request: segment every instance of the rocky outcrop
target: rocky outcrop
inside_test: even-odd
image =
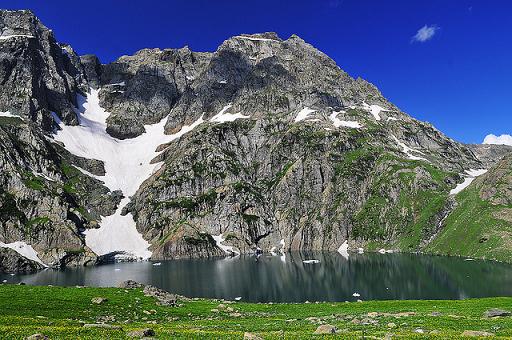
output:
[[[479,160],[483,163],[486,168],[489,168],[501,159],[506,155],[512,153],[512,146],[503,145],[481,144],[469,144],[468,146],[474,153]]]
[[[0,247],[0,272],[12,274],[18,273],[22,274],[26,274],[35,272],[39,270],[44,269],[44,266],[37,262],[29,259],[21,255],[13,249]]]

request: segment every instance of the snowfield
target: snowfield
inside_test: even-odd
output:
[[[455,195],[457,194],[469,186],[477,177],[483,175],[489,170],[485,169],[479,169],[477,170],[471,169],[469,170],[465,170],[467,175],[462,183],[458,184],[455,188],[450,191],[450,195]]]
[[[348,241],[346,240],[338,249],[337,251],[346,259],[350,258],[349,257],[348,248]]]
[[[38,254],[32,247],[26,243],[22,241],[16,241],[18,242],[14,242],[7,244],[0,242],[0,247],[13,249],[21,255],[29,259],[39,263],[46,267],[48,266],[45,264],[39,259]]]
[[[8,111],[4,112],[0,112],[0,117],[7,117],[14,118],[18,118],[23,120],[24,119],[20,116],[15,115],[11,113]]]
[[[236,121],[234,120],[239,119],[246,119],[250,118],[250,116],[246,116],[240,113],[231,114],[226,112],[232,107],[231,103],[225,106],[224,106],[222,110],[210,119],[211,122],[216,122],[220,123]]]
[[[313,110],[307,107],[306,107],[300,111],[297,115],[294,121],[295,122],[303,121],[303,120],[307,119],[309,115],[317,111],[315,110]]]
[[[81,169],[85,173],[104,182],[110,190],[121,190],[125,197],[114,214],[107,217],[102,217],[99,229],[90,229],[85,232],[87,245],[98,255],[102,255],[116,251],[123,251],[137,258],[146,259],[150,257],[152,253],[147,249],[150,245],[138,232],[131,214],[121,215],[122,208],[126,205],[142,183],[161,167],[162,163],[151,163],[152,159],[159,154],[155,150],[160,145],[179,138],[196,127],[203,122],[202,117],[192,124],[184,127],[177,133],[170,135],[164,134],[164,128],[167,116],[158,123],[153,125],[144,125],[145,133],[135,138],[122,140],[111,137],[106,131],[106,120],[110,114],[99,106],[99,90],[91,89],[86,98],[78,97],[80,109],[76,111],[80,122],[79,126],[65,126],[54,113],[54,119],[61,129],[55,132],[54,139],[63,143],[68,151],[78,156],[100,160],[105,163],[105,176],[95,176]]]

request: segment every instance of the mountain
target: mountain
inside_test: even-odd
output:
[[[103,65],[95,55],[78,56],[70,46],[56,41],[53,34],[29,11],[0,11],[0,194],[0,246],[17,249],[27,260],[50,266],[89,265],[115,257],[164,259],[194,256],[212,256],[259,251],[330,250],[357,250],[435,251],[436,240],[446,233],[451,214],[461,208],[454,194],[463,190],[483,169],[491,167],[505,152],[482,152],[448,138],[430,124],[413,119],[383,97],[377,88],[363,79],[353,79],[324,54],[295,35],[283,40],[274,33],[239,35],[224,41],[215,52],[194,52],[186,47],[179,49],[146,49]]]

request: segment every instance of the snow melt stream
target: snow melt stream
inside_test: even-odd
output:
[[[107,126],[106,120],[110,114],[100,107],[98,94],[99,90],[92,89],[86,98],[78,97],[81,110],[76,111],[81,125],[76,126],[68,126],[63,124],[55,113],[54,118],[60,129],[54,134],[54,139],[63,143],[68,151],[78,156],[101,160],[105,165],[105,176],[90,175],[104,182],[110,190],[121,190],[125,198],[120,203],[117,210],[113,215],[102,217],[99,229],[90,229],[85,232],[86,238],[86,243],[96,254],[101,255],[117,251],[123,251],[137,258],[148,259],[152,253],[147,249],[150,245],[137,231],[135,223],[131,214],[121,215],[122,210],[130,200],[142,183],[161,167],[162,163],[151,164],[151,160],[159,154],[155,150],[160,145],[176,139],[190,131],[203,122],[202,117],[192,124],[184,127],[177,133],[170,135],[165,135],[164,128],[167,116],[155,125],[144,125],[145,133],[133,139],[120,140],[112,137],[106,131]]]

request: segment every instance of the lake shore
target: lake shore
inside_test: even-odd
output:
[[[363,336],[373,336],[379,338],[403,337],[432,338],[463,338],[472,334],[493,334],[500,337],[512,337],[512,316],[487,317],[491,310],[511,311],[512,297],[459,300],[368,301],[344,303],[248,303],[215,299],[190,299],[178,296],[173,306],[159,304],[156,298],[144,293],[143,288],[109,288],[0,285],[0,338],[21,339],[39,333],[51,339],[75,338],[86,339],[108,338],[115,339],[149,336],[153,338],[223,338],[236,339],[247,338],[280,339],[284,338],[303,339],[320,337],[314,333],[319,331],[336,332],[333,336],[343,338],[359,338]]]

